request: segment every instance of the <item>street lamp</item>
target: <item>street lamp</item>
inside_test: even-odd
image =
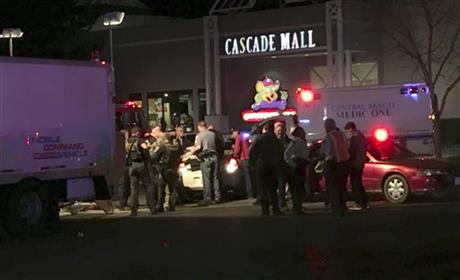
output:
[[[0,38],[5,38],[9,39],[9,43],[10,55],[12,58],[13,54],[13,38],[20,38],[23,36],[23,32],[18,28],[5,28],[0,35]]]
[[[109,27],[109,35],[110,55],[110,63],[113,68],[113,49],[112,30],[112,26],[120,25],[122,22],[125,15],[125,13],[123,12],[112,12],[105,14],[103,17],[103,25]]]

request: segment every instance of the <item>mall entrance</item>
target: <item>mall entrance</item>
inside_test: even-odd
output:
[[[172,129],[180,125],[184,126],[186,132],[190,133],[194,132],[196,124],[198,121],[203,119],[206,112],[206,95],[204,90],[178,90],[173,91],[150,92],[139,94],[134,94],[130,95],[130,100],[135,102],[141,107],[143,112],[146,117],[147,122],[150,127],[160,124],[164,130],[168,129]]]

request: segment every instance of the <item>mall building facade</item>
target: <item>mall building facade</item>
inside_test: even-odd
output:
[[[241,111],[249,108],[253,102],[256,81],[268,76],[275,80],[279,80],[282,88],[293,94],[296,88],[307,85],[313,88],[378,85],[421,81],[416,65],[402,55],[386,53],[387,42],[383,33],[378,7],[361,1],[331,1],[326,3],[295,7],[192,19],[127,15],[123,23],[113,30],[113,43],[116,89],[118,98],[134,100],[140,104],[151,125],[163,117],[170,126],[179,115],[188,114],[196,121],[206,117],[223,131],[248,127],[241,119]],[[460,97],[457,90],[451,94],[444,116],[449,119],[460,118],[456,105],[460,104]],[[105,37],[106,31],[100,30]]]

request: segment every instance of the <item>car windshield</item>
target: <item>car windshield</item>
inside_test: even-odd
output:
[[[368,151],[372,156],[378,160],[387,160],[414,157],[418,155],[406,148],[401,146],[393,141],[387,141],[389,142],[380,143],[370,142],[368,147]]]

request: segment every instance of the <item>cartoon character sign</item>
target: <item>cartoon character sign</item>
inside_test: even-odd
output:
[[[288,95],[287,91],[280,90],[280,83],[278,80],[274,81],[268,77],[266,77],[262,80],[257,81],[255,86],[256,94],[254,98],[255,103],[250,107],[255,111],[262,109],[273,109],[284,110],[287,105],[287,101]]]

